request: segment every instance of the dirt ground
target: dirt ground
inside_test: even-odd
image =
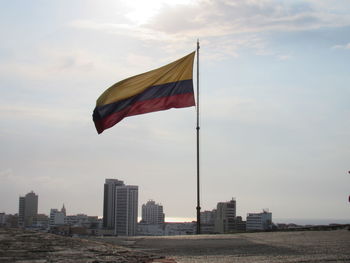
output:
[[[0,229],[0,262],[19,262],[23,263],[38,262],[113,262],[136,263],[147,262],[190,263],[199,262],[203,263],[216,262],[224,263],[231,262],[247,263],[258,262],[350,262],[350,230],[320,231],[280,232],[250,233],[227,235],[215,235],[152,237],[97,237],[84,239],[65,237],[44,233],[28,231],[17,229]]]
[[[211,235],[189,236],[159,237],[131,237],[127,238],[117,237],[104,237],[101,241],[128,247],[134,250],[139,251],[148,252],[174,259],[177,263],[203,262],[201,263],[218,262],[222,263],[231,262],[273,262],[350,262],[350,231],[346,230],[338,230],[334,231],[317,231],[283,232],[250,233],[227,235]]]
[[[66,237],[45,233],[30,231],[26,231],[19,229],[10,229],[0,228],[0,263],[12,263],[16,262],[25,263],[43,263],[47,262],[54,263],[102,263],[106,262],[133,263],[141,263],[162,262],[163,257],[133,250],[127,248],[109,244],[76,238]]]

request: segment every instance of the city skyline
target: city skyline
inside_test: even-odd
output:
[[[278,224],[278,223],[283,223],[305,225],[325,225],[337,223],[344,224],[348,222],[348,219],[342,219],[330,218],[326,219],[308,218],[277,218],[271,222]],[[51,218],[52,211],[62,213],[67,217],[82,216],[88,216],[81,211],[73,213],[66,213],[65,203],[60,210],[56,208],[51,208],[48,214],[43,211],[42,213],[38,212],[37,215],[40,216],[45,216],[49,215]],[[163,222],[170,223],[192,222],[196,221],[196,218],[184,217],[167,217],[163,212],[162,214]],[[207,213],[216,213],[218,207],[223,205],[227,203],[234,202],[234,211],[236,211],[236,200],[237,199],[233,198],[229,201],[218,200],[216,208],[207,209],[201,211],[201,216],[208,217]],[[6,211],[0,211],[2,213],[9,215],[18,215],[18,224],[22,226],[21,219],[21,205],[22,203],[22,211],[23,209],[23,201],[25,197],[19,196],[19,205],[16,213],[9,213]],[[160,204],[156,204],[154,200],[150,199],[147,202],[139,206],[138,205],[138,209],[143,215],[144,211],[144,206],[151,204],[151,206],[160,206],[162,212],[164,207]],[[89,215],[93,217],[100,218],[102,223],[101,225],[104,229],[109,230],[113,229],[115,227],[106,225],[105,220],[107,221],[108,214],[106,217],[93,215]],[[116,186],[125,186],[123,181],[116,179],[105,179],[105,185],[109,183],[115,183],[114,190],[115,190]],[[247,211],[242,215],[237,216],[245,219],[252,214],[258,214],[261,212],[253,211]],[[142,218],[142,216],[137,216],[137,223],[145,223]],[[208,218],[203,218],[202,224],[207,224]],[[269,212],[269,208],[264,208],[262,213]],[[27,193],[26,196],[28,195],[35,194],[32,190],[31,192]],[[132,188],[136,187],[137,190],[138,186],[126,186]],[[236,217],[235,212],[232,213],[233,217]],[[103,193],[106,194],[106,189]],[[37,200],[39,195],[36,195]],[[35,210],[38,211],[38,208]],[[23,211],[22,216],[23,218]]]
[[[308,218],[277,218],[272,223],[296,223],[302,225],[324,225],[336,223],[344,224],[344,223],[348,222],[348,219],[342,219],[330,218],[326,219]],[[105,179],[105,186],[104,195],[114,189],[115,192],[117,186],[121,187],[125,186],[123,181],[116,179]],[[32,190],[24,197],[19,196],[19,205],[16,213],[9,213],[6,211],[0,211],[0,213],[11,215],[17,215],[19,225],[22,225],[21,220],[21,209],[23,218],[23,210],[24,198],[29,195],[35,194]],[[193,222],[197,219],[193,217],[166,217],[164,213],[161,212],[163,221],[168,223],[173,222]],[[77,212],[68,214],[66,211],[65,204],[63,203],[61,210],[54,208],[50,208],[48,215],[51,215],[53,210],[64,214],[64,216],[71,216],[82,215],[87,216],[81,211]],[[144,211],[144,207],[149,205],[154,206],[158,206],[163,212],[163,206],[160,204],[156,204],[154,200],[150,199],[148,201],[138,207],[138,209],[143,215]],[[95,216],[98,218],[102,219],[102,225],[104,229],[113,229],[115,225],[108,225],[107,221],[110,215],[106,214],[106,216]],[[217,207],[221,206],[227,203],[234,202],[234,208],[233,217],[236,217],[236,198],[233,198],[229,201],[224,201],[222,200],[217,202]],[[201,210],[201,218],[207,213],[212,213],[213,211],[217,212],[217,208]],[[252,212],[247,211],[242,215],[238,216],[244,219],[246,214],[247,217],[251,214],[257,213],[257,211]],[[137,223],[144,223],[142,216],[137,216]],[[113,184],[112,189],[106,190],[106,185]],[[37,212],[37,215],[47,215],[43,210],[42,213]],[[262,209],[264,213],[269,211],[268,207],[264,209]],[[38,206],[38,195],[36,195],[36,206]],[[139,186],[126,186],[126,188],[134,188]],[[115,199],[114,195],[109,198]],[[114,202],[110,208],[111,210],[114,205]],[[206,222],[202,222],[202,224],[207,224]],[[36,207],[36,211],[38,211],[38,207]],[[205,221],[208,219],[200,219]],[[106,203],[104,202],[104,208]]]
[[[111,85],[125,78],[160,67],[195,50],[198,37],[200,42],[201,137],[201,211],[212,209],[221,200],[229,200],[232,196],[238,199],[237,214],[242,215],[268,208],[274,213],[274,218],[313,219],[350,219],[349,193],[350,105],[348,101],[350,91],[348,70],[350,58],[350,4],[343,1],[321,1],[309,0],[287,1],[210,1],[199,0],[163,1],[81,1],[13,1],[2,2],[0,31],[2,38],[0,46],[0,212],[16,213],[19,196],[32,190],[40,195],[39,213],[47,213],[53,207],[60,207],[63,202],[72,214],[81,212],[92,215],[103,216],[103,185],[105,178],[117,178],[139,187],[139,203],[152,199],[162,203],[167,217],[196,218],[195,108],[175,109],[127,118],[102,134],[97,136],[92,119],[92,113],[98,96]]]

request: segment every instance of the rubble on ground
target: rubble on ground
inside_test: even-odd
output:
[[[47,233],[38,232],[19,229],[12,229],[0,228],[0,262],[17,262],[26,263],[33,262],[37,263],[52,262],[63,262],[67,263],[72,262],[76,263],[81,262],[102,263],[106,262],[131,263],[138,263],[161,262],[163,257],[135,251],[123,247],[92,241],[69,237],[60,236]]]

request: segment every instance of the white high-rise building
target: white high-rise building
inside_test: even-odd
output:
[[[142,223],[149,224],[163,224],[164,222],[164,218],[165,216],[163,212],[163,206],[159,204],[156,204],[155,201],[151,200],[144,204],[142,206]]]
[[[114,229],[115,227],[115,199],[116,187],[119,186],[124,186],[124,182],[116,179],[105,179],[104,189],[103,218],[103,227],[106,229]]]
[[[36,195],[32,190],[31,192],[25,195],[25,197],[20,197],[19,200],[19,217],[18,222],[19,226],[24,227],[32,226],[36,224],[36,218],[38,211],[38,195]]]
[[[124,236],[132,236],[136,235],[137,231],[138,204],[138,186],[125,185],[121,186],[116,186],[115,199],[115,232],[114,230],[115,235]]]
[[[215,226],[214,228],[216,233],[226,233],[234,229],[235,228],[236,208],[236,201],[233,197],[232,200],[227,202],[219,202],[217,205],[216,215]]]
[[[106,179],[104,186],[104,197],[103,220],[103,227],[106,229],[113,229],[115,235],[127,236],[131,236],[136,235],[137,229],[138,203],[138,186],[125,185],[124,182],[116,179]]]
[[[246,225],[246,229],[247,231],[252,230],[266,230],[271,229],[272,225],[272,213],[268,212],[267,210],[263,210],[263,212],[261,213],[248,213],[247,216]]]
[[[64,225],[65,223],[65,213],[62,211],[57,210],[59,209],[52,209],[50,210],[50,214],[49,223],[50,227],[60,225]]]

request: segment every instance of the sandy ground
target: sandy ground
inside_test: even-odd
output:
[[[214,262],[218,262],[222,263],[231,262],[293,262],[350,262],[350,231],[346,230],[338,230],[334,231],[318,231],[284,232],[250,233],[227,235],[211,235],[189,236],[159,237],[135,237],[131,238],[111,237],[104,237],[99,241],[125,246],[134,250],[148,252],[172,258],[178,263],[203,262],[201,263]]]

